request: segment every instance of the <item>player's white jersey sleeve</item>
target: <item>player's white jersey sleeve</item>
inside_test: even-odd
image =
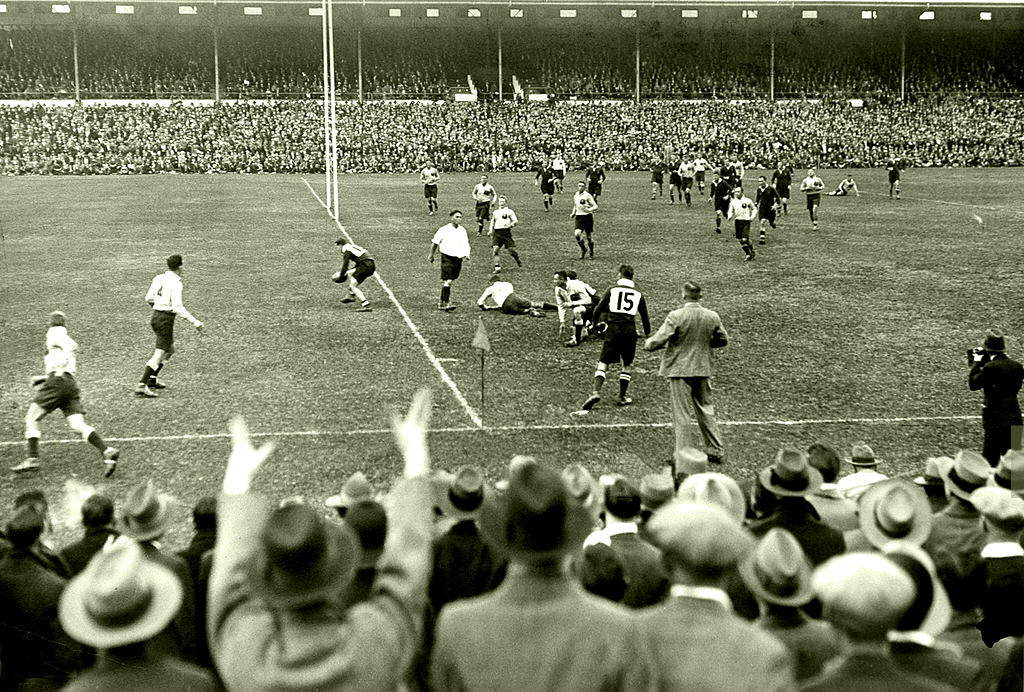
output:
[[[65,326],[53,326],[48,329],[46,336],[46,346],[47,352],[44,359],[45,368],[47,373],[55,373],[59,375],[66,372],[75,373],[76,369],[76,352],[78,345],[68,334]]]

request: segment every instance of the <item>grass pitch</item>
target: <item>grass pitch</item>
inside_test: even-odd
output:
[[[494,480],[513,453],[531,454],[555,464],[579,461],[596,471],[620,470],[637,478],[669,457],[673,443],[666,384],[657,376],[658,355],[641,353],[634,368],[633,406],[621,409],[604,402],[583,420],[568,417],[588,395],[600,343],[564,349],[556,320],[485,314],[492,350],[487,357],[485,402],[481,405],[479,353],[470,346],[479,313],[474,304],[492,270],[488,239],[475,237],[470,193],[476,175],[445,175],[440,184],[441,213],[429,218],[415,176],[344,176],[341,223],[377,260],[379,274],[484,428],[480,430],[429,359],[409,323],[374,280],[363,284],[375,311],[357,314],[328,276],[341,265],[334,240],[341,234],[299,176],[174,176],[79,178],[9,178],[4,181],[0,291],[0,458],[5,468],[23,459],[23,415],[31,394],[28,377],[41,372],[46,314],[57,308],[67,313],[69,332],[79,343],[79,377],[89,422],[123,451],[117,475],[101,485],[117,499],[147,476],[180,499],[180,521],[171,543],[185,540],[189,507],[200,495],[216,493],[229,448],[227,420],[243,412],[254,432],[276,437],[277,449],[257,482],[268,494],[323,500],[356,468],[383,484],[401,470],[387,430],[390,412],[404,409],[418,386],[435,388],[433,462],[441,468],[480,463]],[[889,199],[884,170],[855,171],[862,198],[823,198],[820,232],[812,232],[799,194],[753,263],[745,263],[729,224],[716,236],[711,206],[697,196],[691,209],[650,198],[649,174],[610,173],[596,218],[596,260],[580,260],[571,233],[569,188],[546,214],[531,175],[493,173],[491,181],[521,218],[515,233],[525,267],[502,256],[503,273],[526,298],[550,300],[553,271],[571,267],[601,292],[614,282],[619,263],[633,264],[656,330],[688,278],[704,285],[706,306],[720,311],[732,342],[717,356],[714,395],[729,455],[726,471],[740,477],[769,463],[779,445],[827,441],[845,454],[858,439],[871,443],[890,474],[916,472],[925,456],[981,445],[980,421],[956,418],[980,413],[980,395],[967,391],[965,350],[996,324],[1013,336],[1010,354],[1019,357],[1024,325],[1024,204],[1014,192],[1024,185],[1021,169],[921,170],[906,172],[901,201]],[[170,387],[157,400],[136,400],[131,391],[154,347],[144,291],[172,252],[185,256],[185,305],[208,326],[203,336],[179,319],[175,355],[162,375]],[[75,524],[79,483],[99,485],[103,468],[94,449],[74,438],[58,412],[43,420],[42,472],[0,485],[0,508],[31,486],[49,490],[63,523]],[[464,210],[474,255],[453,289],[454,314],[438,313],[439,265],[427,263],[431,236],[453,206]],[[610,402],[618,384],[614,368],[604,389]],[[822,175],[832,190],[841,173]],[[746,176],[748,191],[756,187],[756,170]],[[322,177],[309,180],[322,195]]]

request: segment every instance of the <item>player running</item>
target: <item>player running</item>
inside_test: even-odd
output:
[[[340,238],[334,242],[340,246],[343,253],[343,263],[341,269],[332,276],[332,280],[336,283],[347,283],[349,294],[340,301],[344,303],[351,303],[358,299],[362,305],[355,312],[368,312],[373,311],[369,301],[359,287],[365,279],[373,276],[375,269],[375,262],[365,249],[351,242],[347,242],[344,238]],[[351,263],[352,269],[348,271]]]
[[[80,434],[82,438],[101,452],[105,470],[104,477],[114,474],[119,456],[119,450],[107,444],[95,430],[85,422],[79,387],[76,380],[76,351],[79,345],[67,334],[65,313],[57,311],[50,314],[45,341],[46,354],[44,358],[46,375],[33,378],[33,385],[38,389],[25,417],[25,435],[29,456],[21,463],[10,468],[14,473],[23,473],[39,469],[40,420],[57,408],[61,409],[70,428]]]
[[[735,236],[739,241],[745,255],[745,261],[752,261],[757,254],[750,241],[750,227],[757,214],[757,209],[753,201],[744,195],[742,187],[736,186],[733,191],[732,198],[729,203],[727,218],[734,221],[735,227]]]
[[[560,151],[552,160],[550,166],[554,173],[555,177],[555,185],[559,194],[563,193],[563,182],[567,172],[567,165]]]
[[[499,252],[502,247],[506,248],[513,259],[519,267],[523,266],[516,248],[516,244],[512,237],[512,228],[518,223],[518,219],[514,211],[508,207],[506,196],[498,196],[497,209],[493,212],[488,233],[491,238],[495,272],[500,271]]]
[[[696,182],[697,182],[699,194],[703,194],[705,186],[705,172],[710,168],[710,164],[703,156],[699,156],[692,161],[692,164],[694,169]]]
[[[553,204],[553,197],[555,190],[556,180],[557,180],[554,169],[550,166],[546,166],[539,169],[535,176],[534,186],[539,185],[542,195],[545,212],[549,212]]]
[[[889,195],[891,199],[895,190],[895,199],[900,200],[900,184],[902,164],[899,159],[895,157],[891,157],[888,161],[886,167],[888,172],[889,186]]]
[[[760,230],[759,245],[766,245],[766,223],[774,230],[776,226],[776,217],[780,202],[779,194],[774,187],[768,185],[765,176],[759,176],[758,181],[759,185],[755,194],[755,203],[757,207],[757,214],[760,220]]]
[[[593,212],[597,210],[598,206],[594,197],[585,189],[587,184],[583,181],[578,181],[578,191],[574,194],[573,207],[570,216],[574,221],[574,236],[581,252],[580,259],[586,259],[588,248],[590,258],[594,259],[594,244],[592,237],[594,222]]]
[[[678,159],[674,159],[669,167],[669,182],[670,204],[674,204],[677,196],[681,205],[683,200],[681,189],[682,179],[681,180],[680,169],[682,162]]]
[[[475,204],[475,214],[478,225],[478,230],[477,235],[482,237],[485,224],[489,221],[491,213],[491,204],[494,200],[496,193],[495,189],[489,184],[487,175],[482,175],[479,183],[474,186],[472,194]]]
[[[818,209],[820,204],[821,193],[824,188],[824,184],[821,178],[816,175],[815,169],[809,168],[806,176],[801,183],[801,191],[805,193],[807,198],[806,204],[812,224],[812,229],[816,231],[819,227],[818,220]]]
[[[438,208],[437,197],[437,185],[439,178],[439,172],[428,159],[420,172],[420,181],[424,188],[424,196],[427,201],[428,207],[428,214],[432,216]]]
[[[684,160],[680,163],[679,172],[681,179],[681,191],[687,207],[691,207],[691,191],[696,173],[693,162]],[[700,191],[703,192],[703,183],[701,183]]]
[[[780,198],[783,213],[788,215],[788,203],[790,196],[790,192],[794,171],[791,165],[779,161],[776,168],[772,173],[771,183],[778,193]]]
[[[713,203],[716,216],[715,220],[716,224],[715,232],[721,235],[721,226],[723,219],[727,218],[729,209],[729,205],[732,193],[732,189],[728,181],[723,178],[718,170],[713,174],[713,178],[710,188],[709,203]]]
[[[663,195],[664,174],[667,167],[663,160],[659,159],[655,159],[652,164],[651,191],[651,201]]]
[[[586,177],[588,181],[587,187],[587,191],[595,200],[601,196],[603,189],[603,183],[606,179],[606,175],[603,166],[603,162],[599,162],[586,170]]]
[[[620,406],[630,405],[633,401],[627,394],[631,378],[630,370],[635,357],[636,342],[638,337],[635,318],[639,313],[645,337],[650,335],[650,323],[645,298],[635,286],[633,279],[634,274],[632,266],[624,264],[619,267],[619,280],[603,295],[594,312],[599,332],[603,323],[604,341],[601,354],[594,376],[594,388],[591,395],[573,415],[586,415],[601,399],[601,390],[606,379],[608,366],[622,362],[619,380],[619,397],[616,403]]]

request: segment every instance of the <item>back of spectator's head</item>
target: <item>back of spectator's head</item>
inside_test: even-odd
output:
[[[33,506],[41,515],[45,515],[48,511],[48,502],[44,492],[39,489],[33,489],[19,494],[15,497],[14,504],[14,509],[18,509],[26,506]]]
[[[820,472],[824,483],[834,483],[838,477],[841,465],[841,461],[839,456],[835,449],[828,445],[823,443],[815,442],[808,447],[806,451],[809,465]]]
[[[673,480],[670,476],[664,473],[652,473],[644,476],[641,480],[639,492],[642,508],[650,511],[654,511],[673,499],[675,492]]]
[[[179,610],[183,597],[182,585],[172,571],[160,563],[146,559],[137,542],[119,539],[112,547],[99,551],[92,559],[84,571],[70,581],[61,596],[58,611],[60,622],[64,630],[75,640],[92,647],[109,649],[147,641],[165,629]]]
[[[347,508],[358,502],[373,499],[373,489],[366,476],[360,471],[356,471],[345,481],[340,492],[328,498],[325,502],[326,506],[334,508],[340,516],[344,516]]]
[[[1003,488],[993,486],[981,488],[973,492],[970,497],[971,502],[981,515],[987,531],[1011,538],[1019,536],[1024,529],[1024,499]]]
[[[952,608],[960,612],[970,612],[981,605],[986,588],[986,573],[983,567],[983,561],[979,553],[961,553],[953,551],[948,546],[933,546],[932,553],[937,577],[945,588]]]
[[[745,585],[759,600],[772,605],[787,607],[801,607],[813,600],[814,594],[811,582],[812,568],[800,544],[790,532],[782,528],[774,527],[758,542],[757,547],[746,556],[739,565],[739,573]]]
[[[621,601],[626,591],[627,587],[623,566],[618,556],[609,544],[596,542],[585,547],[575,566],[576,573],[583,587],[589,592],[615,602]]]
[[[686,281],[683,286],[683,295],[685,299],[692,300],[699,300],[702,296],[702,287],[696,283],[691,281]]]
[[[739,562],[754,547],[754,540],[735,519],[720,508],[710,505],[691,504],[675,501],[663,507],[653,515],[646,527],[652,543],[662,550],[664,562],[675,580],[683,579],[696,584],[717,584],[725,573]]]
[[[823,617],[851,639],[861,641],[884,641],[888,631],[894,629],[913,601],[915,594],[914,582],[907,573],[883,555],[876,553],[847,553],[830,559],[815,570],[812,581],[816,593],[823,606]]]
[[[49,314],[50,322],[50,326],[65,326],[66,322],[66,316],[64,312],[57,310],[59,311],[54,311]]]
[[[215,497],[209,496],[205,496],[198,500],[193,509],[193,522],[195,530],[212,530],[216,528],[217,516],[217,502]]]
[[[954,465],[954,460],[946,455],[941,457],[930,457],[926,459],[923,474],[914,478],[913,482],[918,485],[923,487],[928,495],[936,494],[940,493],[945,495],[945,483],[944,479],[948,474],[950,468]]]
[[[306,504],[290,504],[276,509],[269,517],[260,534],[260,546],[252,563],[251,586],[268,606],[292,610],[302,609],[339,599],[350,582],[361,559],[358,541],[351,528],[341,523],[325,520]]]
[[[114,505],[112,500],[108,497],[100,493],[94,493],[86,498],[83,503],[81,508],[82,522],[84,527],[91,528],[98,528],[107,526],[113,521],[114,515]]]
[[[687,477],[700,473],[707,472],[709,468],[708,455],[704,452],[695,448],[690,447],[686,447],[673,452],[673,464],[676,474],[675,480],[677,484],[682,482]]]
[[[599,485],[587,469],[579,464],[573,464],[563,469],[561,473],[562,477],[570,496],[590,514],[595,522],[602,511],[602,495]]]
[[[708,472],[693,475],[687,478],[680,486],[677,492],[677,497],[680,502],[709,505],[720,508],[737,522],[741,523],[746,513],[746,501],[740,488],[736,481],[730,477],[716,472]]]
[[[43,531],[45,523],[43,515],[33,505],[23,505],[14,512],[6,527],[6,535],[8,539],[15,548],[26,549],[30,547],[36,542]]]
[[[607,513],[619,519],[628,520],[636,518],[640,514],[641,504],[640,492],[632,483],[620,477],[604,488],[604,505]]]
[[[851,456],[847,461],[854,466],[856,470],[867,469],[872,469],[878,466],[881,460],[877,458],[872,448],[864,442],[858,442],[852,446]]]
[[[1011,491],[1020,496],[1024,496],[1024,450],[1010,449],[1001,458],[992,479],[994,485]]]
[[[385,545],[387,528],[387,516],[384,508],[379,502],[372,500],[365,500],[351,506],[346,514],[344,521],[355,533],[359,540],[362,551],[360,566],[364,568],[374,566],[382,553]]]
[[[871,485],[858,500],[858,520],[865,537],[874,547],[881,549],[894,540],[921,546],[930,534],[932,523],[931,507],[927,497],[921,488],[906,480],[897,478],[878,482]]]
[[[945,630],[949,623],[952,611],[946,591],[939,580],[932,560],[920,547],[903,541],[889,543],[883,550],[884,555],[905,572],[913,582],[915,590],[915,596],[895,628],[900,631],[921,631],[932,636],[937,636]]]

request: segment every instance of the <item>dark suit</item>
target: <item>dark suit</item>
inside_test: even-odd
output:
[[[479,597],[452,602],[439,615],[430,670],[431,690],[480,690],[495,691],[556,690],[562,692],[604,690],[647,690],[650,686],[649,659],[629,609],[588,593],[566,574],[517,574],[513,569],[495,591]]]
[[[757,626],[776,638],[789,650],[793,660],[795,677],[798,682],[812,678],[820,673],[826,664],[842,652],[842,638],[831,626],[824,622],[813,620],[794,607],[778,611],[770,610],[756,622]]]
[[[216,529],[202,529],[196,530],[189,545],[177,555],[184,560],[188,568],[193,584],[198,583],[201,562],[203,555],[214,548],[216,536]]]
[[[638,612],[638,618],[642,635],[653,660],[656,690],[687,690],[691,689],[763,692],[793,688],[793,676],[791,658],[786,648],[775,638],[729,611],[720,603],[711,600],[672,596],[663,604]]]
[[[912,642],[891,642],[890,653],[894,661],[900,668],[918,676],[928,678],[937,682],[950,685],[960,690],[981,690],[984,678],[982,668],[978,661],[963,656],[948,648],[931,647]]]
[[[669,586],[667,575],[663,566],[661,552],[651,544],[641,539],[637,533],[616,533],[610,536],[611,547],[622,565],[627,587],[620,603],[632,608],[641,608],[657,604],[665,598]]]
[[[476,523],[472,520],[464,520],[457,523],[436,541],[432,571],[429,587],[429,599],[435,613],[439,612],[449,602],[482,594],[494,589],[504,577],[508,561],[496,554],[480,536]]]
[[[992,466],[996,466],[1000,458],[1011,446],[1011,430],[1014,425],[1020,426],[1022,422],[1021,411],[1017,397],[1024,381],[1024,366],[1002,353],[994,353],[991,360],[986,363],[973,363],[969,375],[969,386],[972,391],[984,390],[984,403],[982,411],[982,421],[984,433],[983,455]]]
[[[60,552],[60,556],[67,565],[72,576],[79,574],[84,570],[93,556],[103,548],[109,538],[118,536],[117,532],[108,527],[86,527],[83,538],[67,546]]]
[[[963,656],[976,660],[981,665],[983,678],[982,689],[991,689],[1005,664],[1008,647],[988,647],[983,641],[977,625],[981,617],[979,608],[968,611],[954,611],[951,622],[944,632],[936,638],[940,645],[961,652]]]
[[[801,686],[801,690],[815,692],[917,692],[952,692],[958,688],[914,675],[899,667],[889,656],[881,654],[855,654],[837,660],[827,667],[826,672]]]
[[[128,692],[134,690],[159,690],[163,692],[213,692],[218,689],[212,676],[207,672],[193,665],[168,657],[159,657],[153,660],[120,660],[116,661],[102,660],[96,665],[83,673],[62,689],[73,692]]]
[[[774,512],[763,519],[751,523],[749,529],[756,537],[761,538],[772,528],[783,528],[790,532],[800,544],[804,552],[813,565],[817,566],[831,557],[844,553],[845,547],[843,534],[819,520],[813,506],[803,498],[783,497],[778,499]]]
[[[1024,636],[1024,557],[1016,556],[984,559],[984,568],[986,576],[986,587],[982,602],[983,617],[977,626],[985,643],[990,646],[1004,637],[1017,637]]]
[[[950,496],[948,507],[933,516],[931,532],[922,547],[935,560],[938,548],[944,547],[965,564],[976,562],[987,540],[981,528],[980,516],[976,509],[969,503],[956,496]]]
[[[175,617],[167,627],[153,639],[155,650],[183,660],[194,660],[196,647],[195,630],[195,599],[194,588],[187,565],[183,559],[175,555],[162,552],[150,541],[139,543],[146,557],[172,571],[182,584],[183,594],[182,605]]]

